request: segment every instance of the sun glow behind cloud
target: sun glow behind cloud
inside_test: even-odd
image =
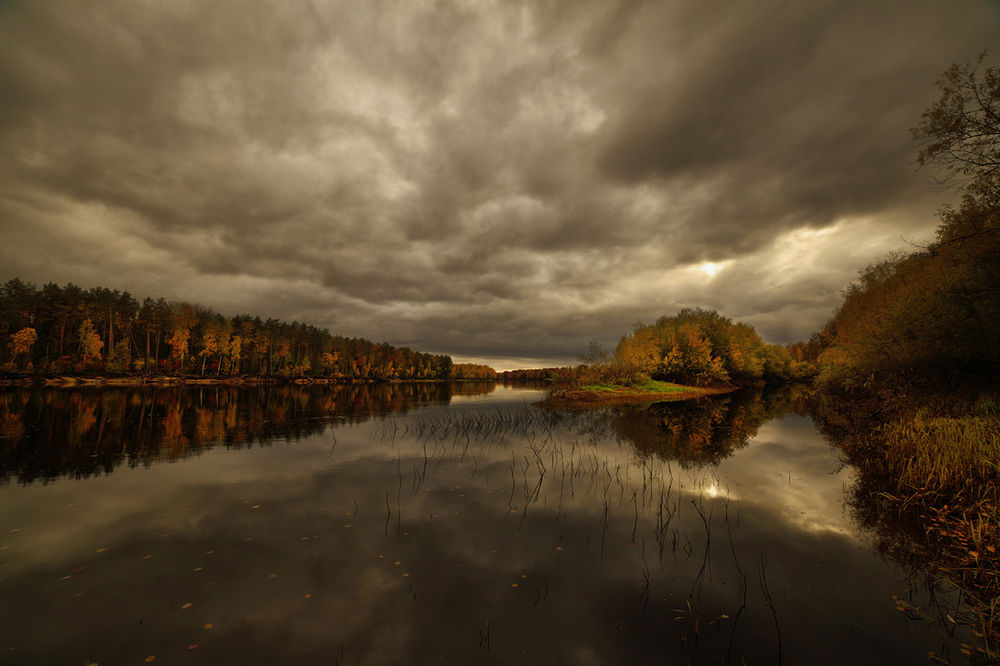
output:
[[[725,262],[706,262],[696,267],[701,271],[706,274],[709,278],[713,277],[724,268]]]

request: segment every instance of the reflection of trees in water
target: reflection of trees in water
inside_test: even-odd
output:
[[[110,471],[125,462],[132,467],[159,459],[178,459],[217,443],[236,448],[277,439],[294,440],[321,432],[332,422],[361,422],[381,413],[405,412],[422,405],[447,403],[454,394],[475,395],[492,391],[494,383],[470,382],[460,384],[426,383],[323,385],[86,388],[82,389],[15,389],[0,391],[0,483],[15,477],[24,484],[39,479],[50,480],[66,474],[81,478]]]
[[[495,381],[458,381],[447,385],[450,390],[450,396],[476,396],[491,393],[495,388],[497,384]]]
[[[609,428],[619,440],[629,442],[641,456],[654,456],[663,460],[676,460],[683,466],[714,465],[745,446],[763,424],[791,412],[804,413],[806,388],[795,385],[788,385],[769,390],[745,390],[721,396],[697,400],[658,403],[650,405],[617,407],[602,413],[600,427]]]

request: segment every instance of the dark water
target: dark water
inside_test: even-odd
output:
[[[892,560],[881,557],[849,502],[856,476],[814,426],[799,394],[746,393],[704,401],[561,415],[530,407],[541,391],[483,384],[390,386],[19,390],[0,391],[0,659],[1,664],[416,664],[929,663],[928,652],[961,661],[944,609],[952,602],[946,590],[912,582]]]

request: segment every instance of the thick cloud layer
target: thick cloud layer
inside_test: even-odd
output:
[[[951,8],[933,0],[851,3],[623,2],[509,3],[453,2],[81,2],[0,3],[0,277],[121,287],[134,293],[197,301],[220,310],[302,319],[332,330],[508,366],[570,361],[592,340],[612,344],[629,325],[696,304],[749,321],[774,342],[804,338],[830,315],[841,290],[863,265],[908,240],[929,238],[943,198],[915,168],[908,130],[936,97],[934,82],[952,62],[969,60],[996,41],[1000,16],[986,0]]]

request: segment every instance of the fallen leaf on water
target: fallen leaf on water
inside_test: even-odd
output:
[[[519,585],[518,583],[512,583],[511,586],[512,588],[516,588],[520,586]]]
[[[146,555],[141,557],[140,559],[144,560],[148,560],[153,558],[153,555],[149,554],[151,555]]]
[[[409,577],[410,575],[409,573],[405,572],[401,575],[404,577]]]
[[[304,598],[309,599],[313,596],[312,595],[308,593],[304,595]]]
[[[272,574],[268,574],[268,578],[271,579],[275,579],[279,576],[278,575],[277,573],[270,573]]]
[[[257,509],[261,508],[260,505],[254,505],[250,508]]]
[[[72,578],[74,576],[70,575],[66,575],[59,579],[62,581],[68,580]]]
[[[180,607],[183,609],[188,609],[192,607],[192,603],[190,602],[186,602]]]
[[[560,551],[564,550],[565,549],[561,546],[557,546],[556,548],[555,546],[555,550]]]
[[[251,542],[253,541],[253,537],[249,537],[244,540],[247,542]]]
[[[206,551],[205,555],[210,555],[214,554],[215,551],[214,550],[213,550]]]
[[[395,566],[399,566],[401,563],[401,561],[395,561],[394,564]]]
[[[352,524],[346,524],[345,523],[344,528],[351,528],[352,526]]]
[[[204,625],[204,629],[209,630],[214,629],[214,625],[211,623],[207,623]]]
[[[201,567],[197,567],[193,569],[193,572],[199,572],[203,570],[203,568]]]
[[[145,657],[145,663],[150,663],[154,661],[156,657],[152,655]]]
[[[107,549],[105,546],[94,551],[96,553],[102,553],[107,551]]]
[[[86,566],[82,566],[69,571],[70,574],[73,574],[81,572],[87,568]]]
[[[191,651],[197,649],[200,645],[197,643],[192,643],[194,644],[190,644],[187,646],[187,650]]]

